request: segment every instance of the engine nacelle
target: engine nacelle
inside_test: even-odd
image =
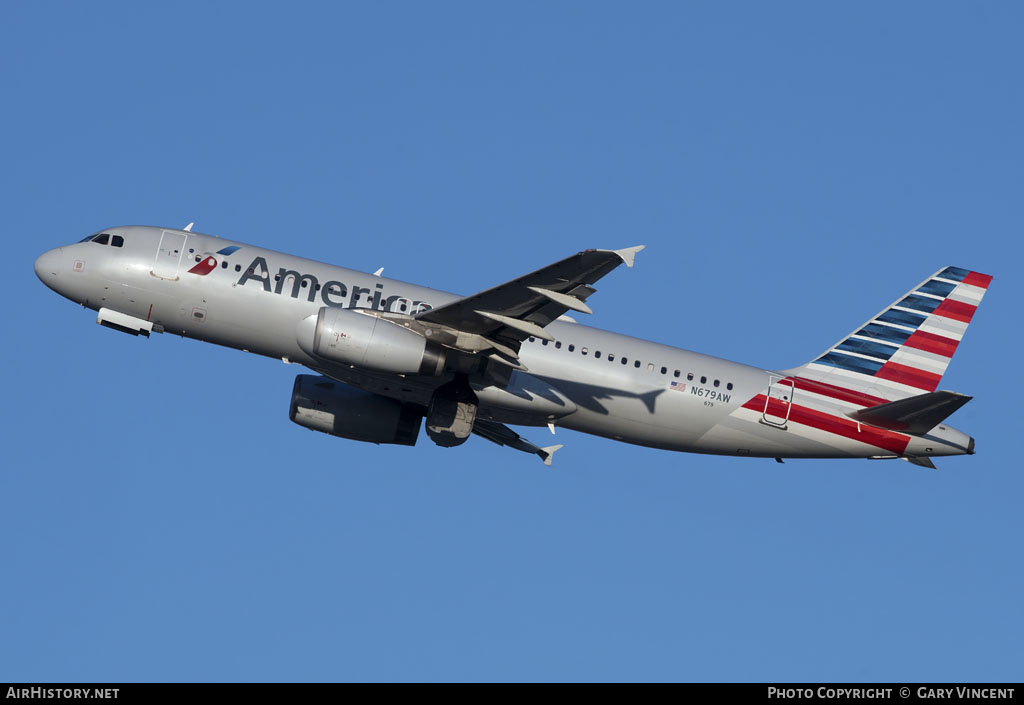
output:
[[[415,445],[421,425],[422,412],[419,408],[349,386],[322,376],[297,375],[293,389],[289,415],[290,420],[301,426],[338,437],[379,444]]]
[[[446,355],[442,347],[428,342],[426,338],[402,326],[377,317],[338,307],[322,307],[318,313],[302,320],[297,331],[297,341],[304,351],[317,358],[379,371],[404,374],[440,375],[444,369]]]

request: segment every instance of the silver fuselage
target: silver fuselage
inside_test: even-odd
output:
[[[460,298],[454,294],[203,234],[161,228],[131,226],[103,230],[123,237],[121,248],[85,242],[52,249],[36,261],[36,272],[46,285],[67,298],[94,310],[109,309],[154,323],[155,329],[302,365],[368,391],[406,401],[425,403],[437,381],[380,374],[352,367],[327,365],[304,352],[297,342],[297,325],[325,305],[413,314]],[[519,356],[530,374],[572,401],[572,411],[562,416],[531,412],[529,405],[503,403],[500,390],[488,390],[488,382],[478,382],[481,415],[506,423],[540,426],[550,424],[625,442],[676,451],[767,457],[891,457],[904,454],[932,456],[965,454],[972,445],[970,437],[946,425],[939,426],[926,437],[910,437],[904,451],[896,452],[832,430],[827,422],[811,427],[772,417],[760,399],[771,398],[771,386],[788,372],[767,370],[603,330],[560,319],[546,328],[556,341],[526,340]],[[857,404],[796,391],[788,403],[801,402],[811,413],[841,421]],[[237,251],[216,257],[216,266],[207,272],[189,272],[211,254],[237,247]]]

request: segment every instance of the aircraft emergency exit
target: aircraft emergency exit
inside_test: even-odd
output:
[[[296,376],[290,403],[290,420],[315,431],[362,442],[415,445],[422,428],[438,446],[459,446],[473,433],[502,446],[538,455],[548,466],[559,445],[539,447],[509,427],[565,428],[639,445],[675,451],[769,458],[897,458],[934,468],[931,457],[974,454],[975,440],[944,422],[971,397],[937,387],[993,277],[958,267],[944,267],[810,362],[784,371],[763,369],[581,325],[566,314],[589,314],[595,283],[623,263],[630,267],[642,246],[616,250],[587,250],[468,297],[355,271],[184,229],[134,226],[107,228],[74,244],[47,251],[34,262],[38,278],[56,293],[97,312],[97,323],[130,334],[172,333],[302,365],[315,373]]]

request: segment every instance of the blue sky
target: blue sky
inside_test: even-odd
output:
[[[0,28],[3,219],[8,267],[0,528],[0,681],[236,680],[1020,680],[1024,675],[1019,438],[1020,246],[1024,176],[1022,7],[1011,3],[163,3],[6,3]],[[286,419],[294,366],[170,336],[134,339],[95,325],[93,315],[48,291],[34,276],[31,262],[43,251],[115,224],[186,225],[198,230],[444,289],[471,294],[586,248],[647,244],[634,269],[614,271],[591,299],[594,325],[775,369],[808,361],[939,267],[955,264],[997,277],[941,386],[976,396],[953,420],[978,440],[977,456],[942,460],[938,473],[897,462],[726,459],[653,451],[560,430],[555,468],[475,438],[458,449],[377,447],[311,433]]]

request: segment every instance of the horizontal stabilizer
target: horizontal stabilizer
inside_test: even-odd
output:
[[[937,391],[910,397],[862,409],[848,414],[849,417],[861,423],[889,430],[915,435],[922,435],[927,433],[968,402],[973,397],[949,391]]]

